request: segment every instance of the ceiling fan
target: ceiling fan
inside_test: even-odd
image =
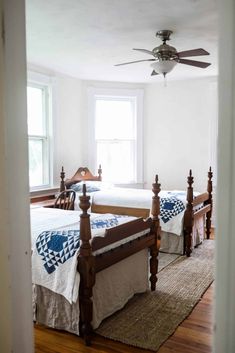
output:
[[[201,68],[205,68],[212,64],[210,63],[188,59],[183,59],[186,57],[200,56],[209,55],[207,51],[201,48],[177,52],[176,48],[175,48],[167,44],[166,45],[166,41],[170,40],[170,35],[174,32],[170,30],[161,30],[156,33],[156,36],[160,38],[164,43],[156,47],[152,50],[134,48],[133,50],[139,51],[153,56],[155,58],[139,60],[114,65],[119,66],[124,65],[141,62],[148,61],[153,62],[151,65],[153,69],[151,75],[163,74],[164,76],[168,73],[174,68],[177,63],[184,64]]]

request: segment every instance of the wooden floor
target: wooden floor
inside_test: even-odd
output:
[[[212,352],[212,311],[213,285],[206,292],[201,300],[194,309],[190,316],[178,327],[176,331],[162,346],[158,351],[158,353],[207,353]],[[99,336],[94,336],[92,347],[85,347],[82,340],[75,335],[43,327],[44,326],[35,325],[35,353],[70,353],[74,352],[89,353],[94,353],[98,352],[109,353],[113,352],[120,353],[126,352],[130,353],[151,352],[149,351],[135,348],[120,343],[105,339]]]

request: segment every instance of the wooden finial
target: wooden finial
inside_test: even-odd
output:
[[[65,189],[65,181],[64,183],[65,175],[64,169],[63,165],[61,170],[60,177],[61,178],[60,185],[60,192],[64,191]]]
[[[208,178],[211,182],[213,175],[213,174],[211,166],[209,168],[208,174]]]
[[[189,188],[192,187],[193,182],[194,184],[194,179],[192,175],[192,171],[190,168],[189,173],[189,175],[187,179],[188,184]]]
[[[83,195],[79,196],[80,201],[79,206],[81,208],[82,212],[82,216],[88,215],[86,216],[90,217],[87,213],[87,211],[90,207],[90,196],[88,195],[86,195],[86,185],[84,182],[82,189],[82,194]],[[82,236],[80,233],[80,237],[82,241]]]
[[[162,185],[158,182],[158,175],[155,175],[155,183],[152,184],[152,190],[154,194],[153,198],[152,199],[152,206],[151,213],[154,219],[157,219],[159,222],[160,208],[160,204],[159,193],[161,190],[160,186]]]
[[[83,196],[86,196],[86,185],[87,184],[83,183],[82,192]]]

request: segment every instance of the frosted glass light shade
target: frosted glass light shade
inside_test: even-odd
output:
[[[177,63],[177,61],[173,60],[164,60],[160,61],[157,61],[151,64],[151,66],[156,72],[160,74],[164,74],[168,73],[174,68]]]

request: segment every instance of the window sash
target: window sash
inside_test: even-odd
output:
[[[136,140],[129,140],[125,139],[121,140],[116,139],[114,140],[96,140],[96,154],[98,158],[102,163],[102,167],[106,172],[102,180],[110,181],[116,183],[126,183],[124,184],[133,183],[136,181]],[[103,153],[102,154],[99,159],[99,153]]]
[[[42,79],[42,83],[38,82],[34,82],[32,81],[28,82],[27,87],[31,87],[36,88],[42,90],[42,130],[39,134],[33,135],[28,133],[28,143],[35,141],[41,141],[42,145],[42,150],[41,161],[42,159],[41,168],[42,168],[41,173],[41,182],[36,185],[32,185],[32,169],[29,165],[29,170],[31,173],[31,177],[29,174],[30,184],[30,190],[36,190],[49,187],[51,186],[52,173],[51,166],[51,155],[50,130],[51,122],[50,124],[51,110],[50,106],[51,104],[51,88],[48,82],[43,83]],[[30,165],[30,155],[29,157],[29,163]],[[38,177],[38,182],[40,179]]]
[[[37,183],[37,184],[30,183],[31,187],[30,186],[31,190],[33,190],[38,189],[44,187],[49,187],[50,185],[49,163],[49,149],[48,138],[44,136],[28,136],[29,150],[29,164],[30,162],[30,142],[41,142],[41,152],[42,150],[41,157],[41,183]],[[32,166],[29,165],[29,170],[32,174]],[[29,178],[32,179],[32,175],[33,174],[29,175]]]

